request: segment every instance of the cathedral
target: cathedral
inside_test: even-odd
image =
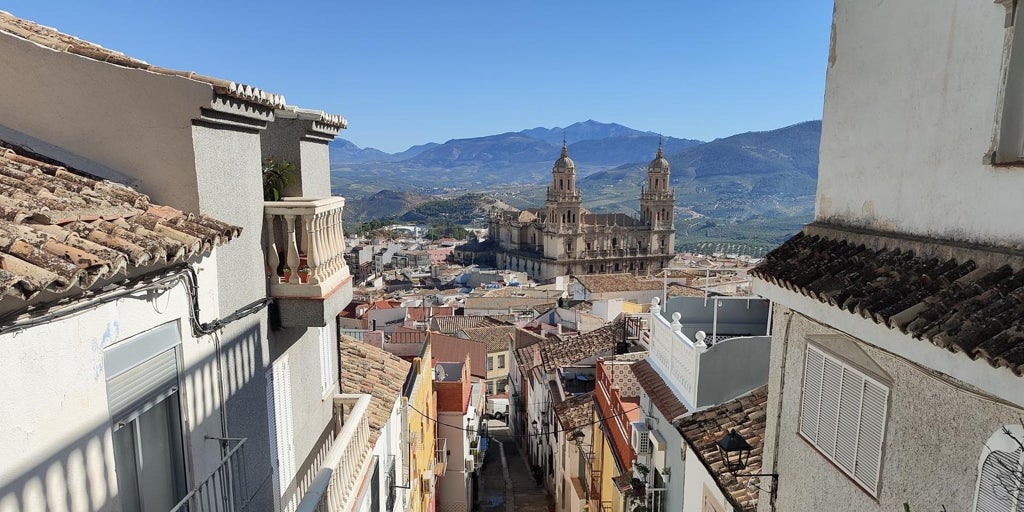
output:
[[[670,167],[659,146],[657,154],[648,166],[648,185],[642,189],[639,201],[641,215],[639,219],[623,213],[601,214],[592,213],[582,207],[582,196],[576,185],[575,165],[564,142],[561,155],[552,168],[552,181],[548,188],[544,208],[500,212],[491,218],[489,224],[489,237],[496,245],[496,267],[525,272],[535,279],[541,280],[570,274],[574,275],[629,272],[639,275],[653,274],[666,267],[674,256],[674,193],[669,185]]]

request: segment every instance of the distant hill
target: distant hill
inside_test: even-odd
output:
[[[702,141],[690,139],[681,139],[669,137],[663,139],[657,135],[643,134],[632,134],[601,139],[580,141],[569,145],[568,150],[575,162],[579,164],[610,165],[619,165],[625,161],[649,160],[653,158],[659,142],[663,144],[665,153],[676,152],[702,144]]]
[[[696,140],[668,137],[663,142],[665,153],[672,167],[672,184],[676,193],[677,245],[680,249],[745,251],[762,255],[813,218],[821,121],[810,121],[769,131],[743,133],[705,143]],[[368,219],[386,216],[404,217],[407,222],[430,222],[457,218],[479,220],[480,209],[465,206],[476,201],[457,198],[481,193],[519,208],[543,205],[544,191],[561,144],[561,128],[535,128],[529,130],[422,145],[402,153],[412,156],[398,160],[400,153],[379,161],[341,162],[332,157],[332,191],[349,198],[345,218]],[[639,191],[646,179],[646,167],[656,151],[659,135],[611,123],[588,121],[565,127],[570,154],[576,163],[585,206],[595,212],[637,212]],[[435,199],[441,206],[417,207]],[[443,202],[457,199],[458,207]]]
[[[424,144],[411,146],[411,147],[404,151],[397,153],[391,155],[391,161],[400,161],[415,157],[425,151],[441,145],[439,143],[433,142],[429,142]]]
[[[344,221],[361,221],[378,218],[396,216],[424,203],[434,200],[433,196],[384,189],[365,198],[355,199],[347,199],[344,210]]]
[[[567,142],[571,144],[576,142],[637,135],[658,135],[652,132],[645,132],[614,123],[603,123],[593,120],[581,121],[565,127],[544,128],[540,127],[519,131],[522,135],[541,140],[560,147],[564,137]]]
[[[353,143],[347,140],[338,138],[333,141],[329,144],[329,153],[331,162],[369,162],[386,161],[391,155],[385,152],[372,148],[360,148]]]
[[[548,160],[552,161],[558,157],[558,148],[544,141],[517,133],[505,133],[497,135],[464,139],[454,139],[426,150],[405,162],[413,164],[442,167],[454,167],[467,164],[473,164],[493,166],[511,163],[538,162]]]

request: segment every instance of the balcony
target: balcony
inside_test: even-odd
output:
[[[437,438],[436,441],[434,475],[440,477],[444,475],[448,464],[448,454],[446,442],[447,442],[445,438]]]
[[[349,407],[345,421],[323,463],[298,507],[296,512],[342,512],[356,509],[357,491],[361,483],[366,479],[370,469],[372,447],[369,442],[370,431],[367,413],[371,395],[353,394],[335,395],[335,405]]]
[[[170,512],[202,512],[243,511],[248,509],[241,491],[246,488],[245,476],[246,472],[243,448],[246,439],[225,439],[217,439],[226,451],[218,467],[183,498]]]
[[[267,275],[270,295],[276,299],[281,325],[288,327],[323,327],[351,301],[352,289],[350,271],[344,258],[345,248],[342,214],[345,199],[341,197],[314,199],[298,197],[286,197],[279,201],[264,202],[264,233]]]

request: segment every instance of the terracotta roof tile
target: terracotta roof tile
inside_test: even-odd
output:
[[[617,274],[603,274],[583,275],[575,276],[576,280],[592,293],[605,293],[635,291],[662,290],[664,286],[663,282],[659,280],[647,279],[639,279],[635,275],[628,273],[621,273]]]
[[[609,324],[584,334],[567,337],[561,340],[553,339],[544,341],[542,352],[545,367],[549,372],[560,366],[570,365],[589,358],[607,354],[614,351],[617,343],[624,339],[625,321],[621,317]]]
[[[433,359],[439,362],[464,362],[467,353],[470,357],[470,374],[475,377],[486,378],[486,347],[484,343],[468,339],[463,339],[431,332],[429,337]]]
[[[430,329],[444,334],[453,335],[461,331],[466,328],[487,327],[491,327],[505,325],[509,322],[515,320],[515,315],[501,315],[485,316],[473,315],[469,316],[457,315],[452,315],[448,316],[433,316]]]
[[[569,432],[577,428],[591,425],[593,421],[594,391],[573,396],[555,404],[553,408],[557,419],[563,432]]]
[[[517,329],[514,325],[502,325],[504,326],[466,328],[462,330],[470,339],[482,342],[486,345],[488,353],[499,352],[507,352]]]
[[[343,393],[362,393],[372,395],[368,413],[368,419],[370,427],[370,445],[374,445],[382,429],[390,417],[396,403],[401,397],[405,380],[411,366],[410,363],[373,346],[342,334],[340,341],[341,352],[340,361],[340,385]]]
[[[167,266],[204,253],[239,236],[242,229],[202,215],[196,216],[167,207],[152,205],[147,196],[125,186],[76,174],[52,163],[19,154],[11,149],[0,148],[0,264],[0,298],[8,295],[27,301],[43,290],[61,294],[75,287],[87,289],[101,279],[113,279],[135,267],[148,266]],[[2,178],[17,179],[13,183]]]
[[[1014,270],[1008,265],[982,268],[972,260],[958,261],[954,259],[924,258],[900,249],[873,249],[841,240],[799,233],[771,253],[749,273],[768,282],[862,317],[949,350],[963,353],[972,359],[983,358],[995,367],[1006,367],[1018,375],[1024,375],[1024,270]]]
[[[748,442],[752,449],[743,473],[752,474],[761,473],[766,421],[767,386],[763,386],[748,394],[731,401],[692,414],[677,422],[675,426],[696,453],[724,493],[738,510],[752,511],[757,509],[758,489],[748,477],[737,478],[727,470],[717,447],[717,442],[733,429]]]
[[[670,421],[686,413],[686,406],[682,403],[656,370],[652,366],[647,359],[633,363],[630,367],[644,391],[661,414]]]

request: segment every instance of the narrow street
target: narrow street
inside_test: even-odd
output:
[[[491,440],[480,476],[479,501],[481,512],[547,512],[554,509],[551,499],[544,488],[536,484],[531,474],[528,463],[520,454],[519,450],[509,435],[508,429],[504,423],[496,420],[489,420],[488,424]]]

